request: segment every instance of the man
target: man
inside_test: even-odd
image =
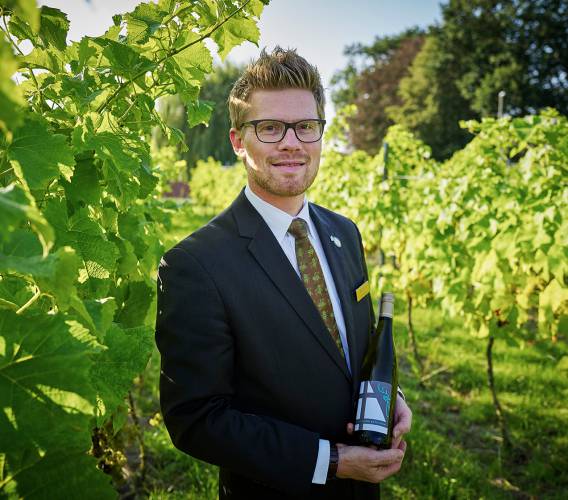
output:
[[[277,499],[284,498],[369,499],[378,497],[378,483],[399,470],[406,446],[401,436],[410,430],[411,414],[402,397],[397,398],[395,437],[392,449],[381,451],[349,444],[362,364],[374,318],[370,296],[355,292],[368,281],[360,234],[352,221],[306,201],[305,193],[316,177],[319,167],[324,120],[324,94],[318,71],[292,50],[277,48],[270,55],[263,51],[259,59],[249,66],[230,92],[229,104],[232,126],[229,139],[247,169],[248,184],[231,206],[212,221],[167,252],[161,261],[158,280],[157,344],[162,355],[161,404],[165,422],[176,447],[193,456],[220,466],[219,499]]]

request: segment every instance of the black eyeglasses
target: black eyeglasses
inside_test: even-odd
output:
[[[278,120],[265,119],[261,120],[253,120],[245,122],[240,126],[252,125],[255,129],[255,133],[259,141],[266,143],[275,143],[281,141],[285,136],[289,128],[292,128],[298,140],[305,143],[317,142],[321,139],[326,121],[323,119],[308,119],[295,122],[285,122]]]

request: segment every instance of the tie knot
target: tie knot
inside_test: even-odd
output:
[[[307,224],[304,220],[300,218],[295,218],[292,222],[289,227],[288,232],[293,235],[296,240],[303,239],[308,237]]]

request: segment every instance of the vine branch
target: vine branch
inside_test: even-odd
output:
[[[170,58],[176,55],[190,47],[208,38],[217,30],[247,6],[251,0],[245,0],[247,1],[219,23],[213,26],[212,28],[197,39],[184,45],[181,47],[170,52],[154,63],[156,68]],[[122,91],[136,80],[145,74],[147,70],[141,70],[131,78],[122,82],[116,91],[107,98],[97,109],[97,113],[102,113],[109,105]]]

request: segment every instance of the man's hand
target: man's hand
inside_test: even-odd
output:
[[[396,474],[400,469],[407,445],[402,436],[410,431],[412,422],[412,412],[403,398],[398,396],[395,407],[393,436],[390,450],[378,450],[374,447],[348,446],[338,443],[339,463],[337,473],[337,478],[348,478],[376,483],[381,481],[392,475]],[[347,423],[347,431],[349,435],[353,434],[354,427],[353,423]]]
[[[406,443],[401,441],[397,449],[381,450],[377,450],[366,447],[358,446],[349,446],[337,443],[339,460],[336,476],[339,478],[347,478],[374,483],[380,482],[399,471],[400,469],[406,448]]]
[[[402,440],[404,434],[410,432],[412,423],[412,413],[406,402],[402,397],[398,396],[396,400],[392,444],[391,448],[397,448]]]

